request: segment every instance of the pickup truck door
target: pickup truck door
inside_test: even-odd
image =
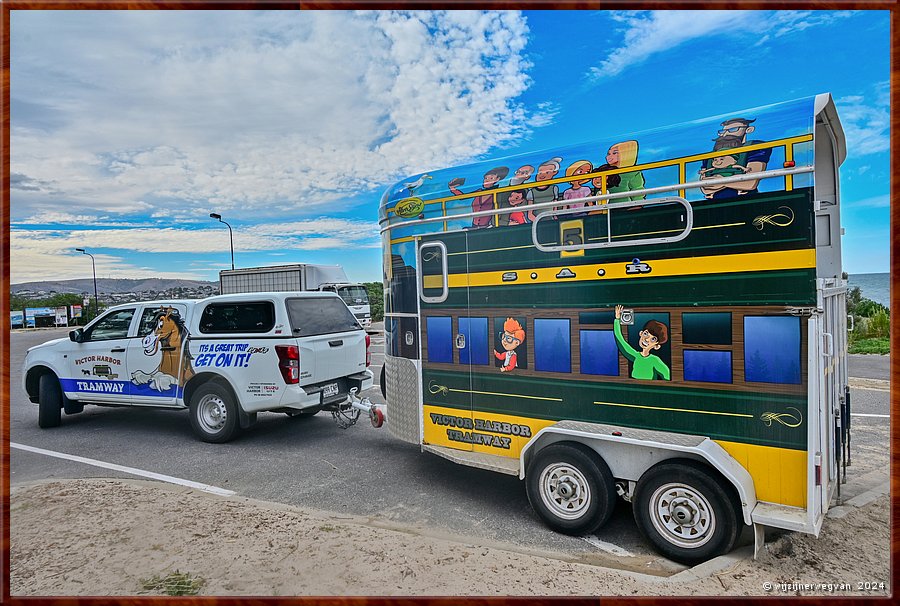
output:
[[[181,363],[187,332],[185,322],[187,309],[184,304],[144,305],[140,307],[134,335],[128,342],[126,357],[132,402],[136,405],[165,406],[177,406],[177,399],[181,394],[184,380]]]
[[[68,376],[61,378],[62,389],[69,398],[87,402],[109,402],[129,404],[131,400],[126,363],[126,353],[130,331],[135,321],[135,307],[110,311],[85,329],[82,333],[82,343],[72,343],[67,354]]]

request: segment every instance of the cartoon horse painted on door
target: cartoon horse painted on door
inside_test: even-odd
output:
[[[162,392],[167,392],[174,386],[182,387],[194,374],[191,364],[191,358],[189,350],[185,343],[189,337],[184,321],[176,309],[169,307],[161,307],[154,317],[154,329],[142,339],[145,356],[154,356],[158,351],[162,354],[159,366],[150,373],[139,370],[132,372],[132,382],[138,385],[148,384],[151,389]]]

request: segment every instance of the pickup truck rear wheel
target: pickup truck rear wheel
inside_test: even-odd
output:
[[[215,383],[208,383],[199,387],[193,395],[190,402],[189,411],[192,429],[199,439],[206,442],[217,443],[224,443],[235,437],[239,431],[239,423],[237,405],[227,388]]]
[[[47,373],[41,376],[39,382],[39,397],[38,424],[40,428],[49,428],[59,426],[61,422],[62,396],[62,390],[58,379],[55,375]]]

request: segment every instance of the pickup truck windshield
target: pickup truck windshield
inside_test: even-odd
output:
[[[314,297],[316,298],[287,299],[287,305],[292,331],[295,336],[310,336],[362,329],[356,319],[344,303],[339,299],[328,297]]]
[[[338,288],[338,294],[348,306],[355,305],[366,305],[369,303],[366,290],[361,286],[344,286]]]

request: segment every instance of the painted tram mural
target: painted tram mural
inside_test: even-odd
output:
[[[594,531],[608,519],[616,496],[632,501],[640,531],[664,555],[686,563],[700,561],[729,550],[744,524],[753,525],[759,549],[765,525],[817,534],[848,457],[849,394],[846,375],[845,283],[841,272],[838,167],[846,153],[842,130],[831,97],[826,94],[575,146],[416,174],[387,190],[380,208],[385,270],[386,361],[383,380],[389,428],[395,436],[460,463],[520,475],[537,515],[556,530],[576,534]]]

